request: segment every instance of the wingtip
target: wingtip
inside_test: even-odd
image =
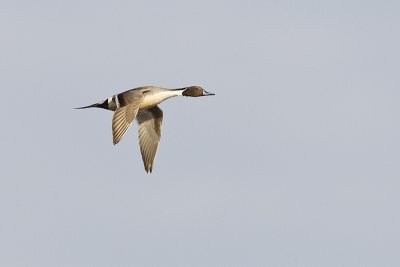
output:
[[[114,145],[118,144],[121,139],[120,139],[113,137],[113,143]]]
[[[145,169],[146,173],[152,173],[152,167],[149,167],[145,166]]]

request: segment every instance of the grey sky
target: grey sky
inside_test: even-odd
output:
[[[397,1],[136,1],[1,1],[0,6],[0,85],[2,92],[1,119],[3,123],[1,156],[2,172],[0,183],[0,266],[399,266],[400,219],[399,120],[400,5]],[[97,102],[116,93],[143,85],[156,85],[172,88],[199,84],[217,96],[204,98],[173,98],[159,105],[164,111],[163,134],[153,173],[149,175],[143,170],[135,124],[118,146],[112,146],[111,123],[112,113],[102,110],[75,110],[71,108]]]

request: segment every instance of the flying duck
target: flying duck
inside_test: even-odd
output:
[[[157,105],[167,99],[176,96],[186,96],[195,97],[215,95],[206,91],[201,86],[193,86],[176,89],[170,89],[153,86],[145,86],[132,89],[113,96],[101,102],[87,106],[76,108],[81,109],[96,107],[114,111],[112,122],[113,144],[117,144],[123,137],[136,117],[139,127],[138,131],[140,148],[145,170],[147,173],[152,171],[161,136],[161,129],[163,116],[163,112]]]

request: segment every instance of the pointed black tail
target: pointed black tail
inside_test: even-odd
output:
[[[106,99],[105,101],[98,103],[97,103],[87,106],[74,108],[77,109],[83,109],[95,107],[99,108],[108,109],[108,102]]]
[[[99,107],[101,105],[99,104],[95,103],[97,104],[93,104],[88,106],[73,108],[76,109],[83,109],[95,107]]]

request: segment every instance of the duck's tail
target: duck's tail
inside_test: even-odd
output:
[[[97,103],[87,106],[80,107],[74,108],[77,109],[83,109],[96,107],[97,108],[109,109],[108,102],[108,100],[105,100],[105,101]]]

